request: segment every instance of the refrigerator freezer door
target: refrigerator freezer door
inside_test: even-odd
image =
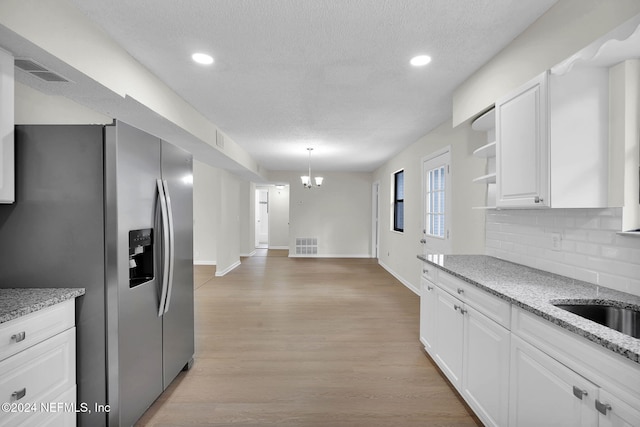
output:
[[[162,318],[158,317],[160,263],[157,248],[155,255],[155,279],[131,289],[129,285],[128,231],[155,227],[157,199],[156,181],[160,176],[160,139],[120,122],[115,126],[106,127],[107,164],[108,184],[115,180],[116,202],[107,205],[107,239],[108,251],[107,262],[110,273],[117,272],[107,276],[108,309],[108,351],[110,375],[109,400],[112,410],[110,414],[110,425],[131,426],[163,391],[162,378]],[[114,244],[116,250],[108,250]],[[109,160],[115,156],[115,162]]]
[[[168,143],[162,142],[162,175],[171,198],[171,205],[173,217],[174,242],[173,285],[169,296],[170,302],[168,309],[162,318],[163,322],[164,387],[166,388],[181,370],[192,361],[194,353],[194,328],[193,235],[192,156],[185,151]]]

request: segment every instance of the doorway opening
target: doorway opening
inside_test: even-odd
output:
[[[269,244],[269,192],[267,188],[257,188],[255,200],[256,200],[255,213],[256,211],[255,220],[255,248],[268,248]]]

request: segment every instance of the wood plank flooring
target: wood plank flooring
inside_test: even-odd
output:
[[[289,258],[283,253],[265,250],[250,258],[242,258],[242,265],[223,277],[214,277],[213,267],[196,267],[195,303],[196,315],[196,362],[190,371],[181,373],[136,425],[157,427],[206,426],[299,426],[310,427],[367,426],[481,426],[424,352],[418,339],[419,318],[419,298],[371,259],[311,259]]]

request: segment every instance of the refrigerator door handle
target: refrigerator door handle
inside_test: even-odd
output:
[[[171,199],[169,193],[169,187],[167,181],[164,179],[164,188],[166,200],[168,217],[169,239],[169,268],[168,287],[165,305],[164,313],[168,312],[171,300],[173,287],[173,280],[175,261],[175,246],[174,242],[175,238],[173,217],[173,213],[171,203]]]
[[[167,296],[167,291],[169,279],[169,249],[169,226],[167,204],[163,183],[161,179],[157,179],[158,198],[160,202],[161,216],[160,220],[162,224],[162,234],[163,238],[161,251],[162,251],[163,260],[162,289],[159,303],[158,316],[162,316],[165,311],[165,303]]]

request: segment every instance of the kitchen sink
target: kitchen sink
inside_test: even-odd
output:
[[[618,331],[635,338],[640,338],[640,310],[629,308],[623,308],[610,305],[586,304],[582,303],[578,304],[572,304],[567,303],[563,304],[553,304],[557,307]]]

